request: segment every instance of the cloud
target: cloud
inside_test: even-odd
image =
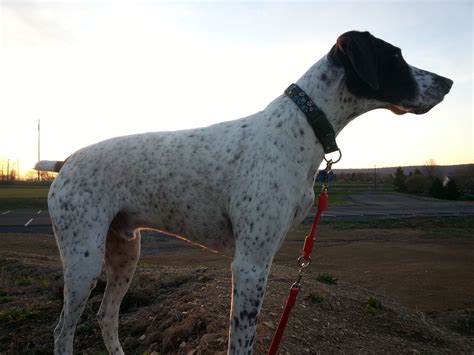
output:
[[[73,16],[71,16],[72,8],[61,4],[42,4],[35,2],[28,2],[24,1],[16,2],[7,2],[1,3],[2,17],[2,47],[6,48],[25,47],[49,47],[62,46],[74,43],[76,39],[71,29],[74,25]]]

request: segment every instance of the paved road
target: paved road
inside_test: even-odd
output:
[[[351,196],[346,204],[330,206],[328,210],[323,216],[327,220],[346,220],[369,219],[392,218],[423,217],[466,216],[474,216],[474,202],[465,202],[443,201],[427,198],[413,196],[372,192],[367,192]],[[0,233],[39,233],[52,234],[52,229],[48,211],[34,210],[0,210]],[[305,222],[311,223],[315,210],[314,208],[308,215]]]
[[[51,223],[48,211],[42,210],[0,210],[0,232],[7,233],[44,233],[48,234],[52,233]]]
[[[375,192],[366,192],[350,196],[346,204],[332,206],[330,205],[328,210],[323,216],[326,218],[339,220],[363,218],[365,219],[382,218],[432,217],[455,216],[474,216],[474,202],[469,202],[447,201],[415,196],[396,194],[390,194]]]

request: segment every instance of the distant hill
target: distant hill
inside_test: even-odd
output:
[[[444,177],[448,176],[452,177],[459,176],[466,177],[470,177],[474,178],[474,164],[462,164],[460,165],[439,165],[433,167],[435,175],[439,177]],[[365,168],[363,169],[334,169],[336,174],[373,174],[375,168]],[[406,166],[402,167],[403,171],[407,174],[413,172],[417,169],[426,175],[427,170],[427,166],[420,165],[418,166]],[[384,168],[376,168],[377,175],[393,175],[398,167],[386,167]]]

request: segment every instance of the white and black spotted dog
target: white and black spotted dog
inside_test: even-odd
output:
[[[314,197],[313,186],[315,174],[323,158],[326,138],[334,145],[333,138],[355,117],[378,108],[390,109],[395,113],[426,113],[443,99],[453,85],[451,80],[411,66],[404,61],[400,49],[365,32],[353,32],[342,34],[328,54],[311,67],[287,92],[273,101],[262,111],[248,117],[203,128],[172,132],[147,133],[110,139],[82,149],[70,156],[65,162],[43,161],[36,164],[36,170],[60,171],[48,194],[49,209],[63,264],[64,278],[64,305],[55,333],[55,354],[72,354],[76,325],[88,298],[101,272],[104,258],[107,274],[107,285],[98,317],[106,347],[111,354],[123,354],[118,335],[119,306],[131,282],[140,254],[140,228],[149,228],[168,232],[232,256],[233,291],[228,348],[230,354],[252,354],[257,320],[273,258],[290,229],[300,223],[312,205]],[[304,101],[319,113],[312,119],[305,108]]]

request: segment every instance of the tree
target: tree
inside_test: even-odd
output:
[[[474,177],[468,179],[462,184],[460,189],[462,192],[463,197],[467,199],[467,200],[474,201]],[[474,175],[474,174],[472,175],[473,177]]]
[[[29,170],[25,175],[25,180],[30,182],[33,181],[37,181],[37,171],[31,170]]]
[[[406,190],[405,179],[406,181],[406,176],[402,168],[400,167],[398,167],[395,173],[394,179],[393,182],[394,190],[398,192],[405,192]]]
[[[13,182],[17,180],[17,174],[16,170],[12,169],[11,171],[10,169],[10,175],[9,173],[8,181]]]
[[[421,171],[417,168],[413,171],[413,175],[423,175]]]
[[[445,185],[444,188],[444,198],[450,200],[457,200],[460,196],[461,194],[457,184],[453,179],[449,179]]]
[[[424,170],[425,172],[426,177],[431,181],[435,181],[434,180],[436,177],[436,172],[437,164],[435,160],[433,159],[429,159],[429,160],[425,162]]]
[[[420,173],[415,173],[411,176],[407,178],[406,177],[405,184],[406,192],[410,193],[411,194],[421,194],[426,193],[424,192],[428,190],[430,183],[429,185],[429,180]]]
[[[444,191],[444,187],[442,182],[441,179],[437,178],[435,178],[432,182],[429,190],[429,194],[433,197],[439,199],[443,197]]]
[[[41,181],[45,181],[50,182],[54,180],[57,174],[57,173],[42,171],[40,173],[40,179]]]

